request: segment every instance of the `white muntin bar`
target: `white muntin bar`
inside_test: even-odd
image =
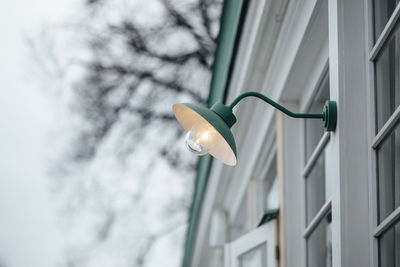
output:
[[[305,230],[304,229],[303,236],[304,238],[308,238],[317,227],[319,224],[331,210],[332,201],[330,200],[328,200],[322,207],[313,219],[309,224]]]
[[[372,144],[372,148],[377,149],[377,148],[382,142],[386,137],[387,135],[391,133],[392,130],[396,125],[400,118],[400,106],[398,107],[397,107],[393,114],[390,117],[378,133],[373,140]]]
[[[400,15],[400,5],[398,4],[395,9],[389,20],[379,37],[375,44],[370,53],[370,61],[374,61],[381,50],[382,47],[390,35],[393,29],[397,22]]]
[[[377,226],[374,232],[374,236],[377,237],[381,236],[382,234],[397,222],[397,221],[400,217],[400,207],[398,207],[383,221]]]
[[[318,144],[314,150],[308,161],[304,168],[302,175],[303,177],[307,177],[309,174],[316,161],[317,161],[320,155],[323,151],[330,139],[330,133],[326,132],[325,132]]]

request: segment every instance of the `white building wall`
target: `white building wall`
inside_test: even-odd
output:
[[[259,91],[295,111],[305,111],[324,73],[329,70],[330,98],[338,103],[338,123],[336,131],[329,135],[328,159],[330,176],[332,180],[332,199],[327,209],[332,209],[332,252],[333,266],[376,266],[376,246],[371,235],[373,212],[371,196],[371,184],[372,174],[370,144],[372,137],[370,108],[372,104],[370,85],[371,67],[368,62],[370,1],[356,0],[352,1],[342,0],[257,1],[253,0],[248,12],[228,92],[227,103],[244,91]],[[275,114],[275,110],[258,100],[250,99],[240,103],[234,111],[239,122],[232,128],[238,147],[238,165],[234,168],[223,165],[217,161],[213,162],[208,185],[202,207],[191,266],[219,266],[222,250],[211,248],[209,236],[213,211],[217,209],[225,211],[227,218],[226,244],[230,242],[239,235],[243,235],[256,227],[257,214],[263,206],[258,203],[248,204],[259,196],[266,197],[249,188],[262,184],[266,171],[265,166],[271,153],[277,153],[278,178],[280,182],[280,227],[278,241],[280,248],[280,266],[307,266],[304,232],[307,227],[305,220],[305,191],[302,173],[304,166],[304,130],[302,121]],[[251,223],[243,223],[243,216],[252,216]],[[250,186],[251,181],[256,181]]]

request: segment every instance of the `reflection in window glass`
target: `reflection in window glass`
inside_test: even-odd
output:
[[[332,267],[332,243],[331,220],[331,214],[328,214],[320,223],[317,227],[312,233],[307,240],[307,267]]]
[[[387,42],[377,58],[375,63],[376,89],[376,108],[377,112],[376,116],[377,132],[381,128],[395,110],[400,104],[400,35],[399,26],[396,26],[397,28]]]
[[[306,219],[307,225],[311,221],[325,203],[327,201],[327,197],[330,197],[326,194],[327,186],[325,164],[325,151],[319,157],[308,176],[306,178]]]
[[[379,267],[396,267],[400,266],[400,223],[393,226],[386,232],[382,236],[379,241]]]
[[[266,267],[266,244],[264,243],[260,245],[243,254],[239,257],[240,267]]]
[[[317,145],[324,133],[324,129],[323,125],[320,120],[308,119],[305,122],[305,146],[306,162]],[[326,101],[329,100],[329,79],[327,75],[323,80],[322,84],[314,98],[313,101],[307,111],[307,113],[322,113],[322,111]]]
[[[378,169],[378,192],[379,208],[378,212],[379,222],[383,220],[396,208],[400,205],[400,126],[397,127],[387,138],[377,151]]]
[[[239,210],[235,218],[235,219],[230,228],[230,233],[232,240],[234,240],[238,238],[248,232],[248,214],[249,216],[247,197],[244,197],[240,204]]]
[[[378,39],[382,31],[386,25],[396,6],[396,4],[400,1],[398,0],[375,0],[373,1],[374,7],[374,31],[375,41]]]
[[[266,200],[266,210],[277,209],[279,208],[279,199],[278,180],[276,176],[275,176],[270,187],[269,186]]]
[[[279,208],[279,198],[278,183],[276,165],[276,156],[275,156],[271,164],[271,166],[264,180],[263,185],[265,194],[264,207],[263,205],[264,210],[275,209]]]

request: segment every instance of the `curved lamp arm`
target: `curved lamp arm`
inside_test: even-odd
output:
[[[323,112],[319,114],[301,113],[296,113],[289,110],[267,97],[257,92],[246,92],[236,97],[228,107],[232,109],[233,107],[237,105],[239,101],[246,97],[250,97],[251,96],[256,97],[264,101],[286,114],[291,117],[296,118],[322,119],[323,120],[326,131],[334,131],[336,127],[337,113],[337,107],[335,101],[327,101],[324,107]]]

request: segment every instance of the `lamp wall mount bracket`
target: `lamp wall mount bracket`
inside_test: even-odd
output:
[[[260,99],[286,114],[287,115],[294,118],[318,119],[322,119],[326,131],[335,131],[336,127],[337,119],[337,105],[335,101],[327,101],[323,109],[322,113],[317,114],[309,113],[296,113],[289,110],[264,95],[257,92],[247,92],[242,94],[235,98],[229,106],[226,107],[233,109],[238,103],[240,101],[244,98],[249,97],[255,97]],[[213,109],[217,104],[216,104],[211,108]],[[224,117],[219,114],[224,120]]]

